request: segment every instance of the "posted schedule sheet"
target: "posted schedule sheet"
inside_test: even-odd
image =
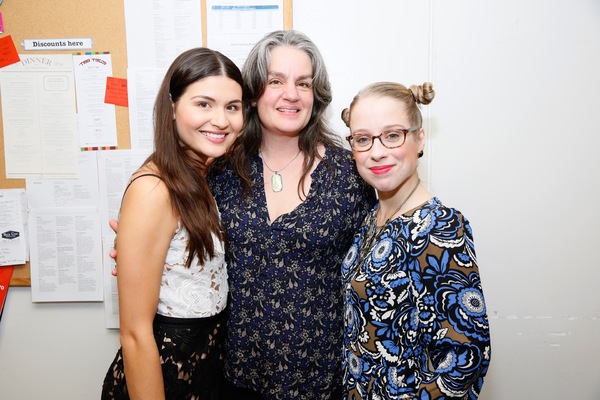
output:
[[[283,0],[238,0],[234,2],[223,0],[207,0],[207,47],[220,51],[229,57],[241,68],[250,50],[265,34],[275,30],[280,30],[284,28],[283,7]]]
[[[81,175],[79,179],[30,179],[26,181],[29,206],[30,257],[32,302],[70,301],[103,301],[101,225],[96,152],[80,152],[79,157],[79,169]]]

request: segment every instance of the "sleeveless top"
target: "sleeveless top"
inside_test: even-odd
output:
[[[215,256],[201,263],[198,257],[194,257],[189,269],[185,266],[189,254],[187,247],[189,237],[187,231],[178,220],[178,226],[169,246],[162,274],[157,314],[178,318],[201,318],[208,317],[218,314],[226,308],[228,291],[227,270],[224,253],[224,243],[213,234],[212,236],[215,249]],[[144,176],[154,176],[161,179],[157,174],[143,174],[133,179],[125,190],[137,179]]]

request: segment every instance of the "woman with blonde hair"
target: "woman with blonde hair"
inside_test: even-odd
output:
[[[470,224],[460,211],[447,207],[424,186],[418,175],[418,160],[423,155],[425,136],[419,104],[429,104],[436,95],[430,83],[408,88],[398,83],[380,82],[369,85],[356,95],[349,108],[343,111],[342,118],[350,129],[349,141],[359,173],[377,192],[379,200],[365,219],[356,235],[342,265],[342,276],[344,292],[344,336],[343,349],[344,399],[473,399],[478,397],[490,362],[490,343],[489,328]]]

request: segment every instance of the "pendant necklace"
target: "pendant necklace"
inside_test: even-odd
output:
[[[376,239],[391,220],[393,217],[412,196],[420,184],[420,177],[416,184],[409,194],[386,220],[384,224],[381,227],[377,228],[377,214],[381,208],[375,213],[370,216],[367,222],[368,228],[365,238],[359,252],[360,257],[359,262],[356,268],[357,269],[363,265],[366,260],[368,255],[371,251],[372,246]]]
[[[302,150],[299,150],[295,157],[286,165],[282,168],[276,171],[270,168],[263,157],[261,152],[259,150],[259,154],[264,164],[273,174],[271,178],[272,188],[272,192],[281,192],[283,189],[283,184],[282,175],[279,173],[286,168],[298,157]]]

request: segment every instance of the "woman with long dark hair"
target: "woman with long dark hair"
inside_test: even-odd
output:
[[[175,59],[166,74],[157,96],[154,112],[155,136],[155,150],[133,175],[123,196],[116,242],[119,249],[119,267],[118,284],[121,346],[104,380],[102,399],[213,399],[217,397],[223,357],[222,352],[228,291],[227,272],[224,254],[224,235],[217,206],[205,178],[207,168],[214,159],[224,154],[240,132],[243,123],[242,100],[242,76],[235,64],[221,53],[204,48],[197,48],[185,52]]]

